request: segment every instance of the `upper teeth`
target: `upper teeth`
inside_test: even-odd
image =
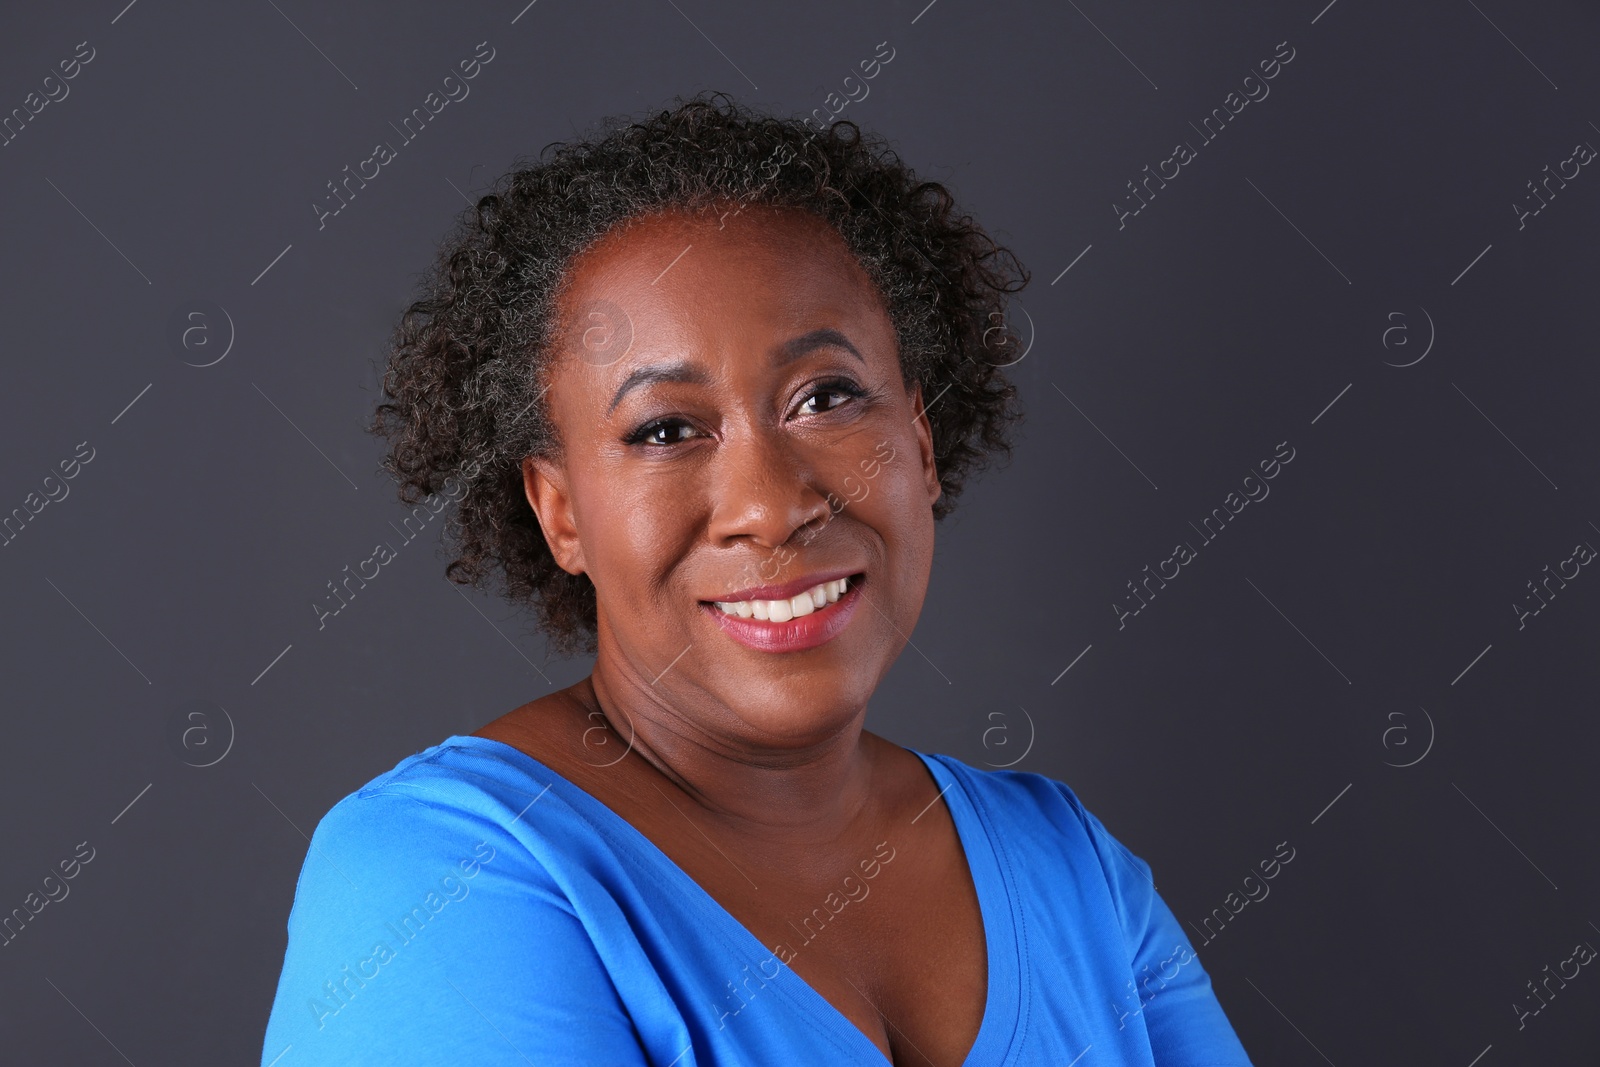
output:
[[[785,622],[791,619],[809,614],[831,602],[837,601],[846,590],[848,578],[841,578],[836,580],[821,583],[807,591],[787,600],[746,600],[731,602],[714,602],[716,607],[728,615],[774,622]]]

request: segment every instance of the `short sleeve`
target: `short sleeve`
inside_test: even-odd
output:
[[[375,791],[346,796],[321,820],[312,838],[289,919],[287,948],[263,1047],[262,1067],[441,1064],[510,1065],[646,1064],[648,1059],[607,968],[565,894],[528,850],[494,820],[406,793]]]
[[[1210,980],[1176,918],[1156,889],[1149,865],[1115,839],[1097,817],[1080,806],[1106,876],[1119,916],[1133,976],[1133,987],[1125,998],[1124,1025],[1133,1024],[1133,1016],[1142,1016],[1157,1067],[1250,1067],[1250,1061],[1216,997]]]

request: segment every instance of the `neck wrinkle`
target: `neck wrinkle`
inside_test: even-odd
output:
[[[861,728],[864,709],[845,730],[805,750],[760,753],[718,744],[664,703],[653,687],[633,709],[617,699],[607,676],[599,670],[575,687],[579,701],[602,717],[621,745],[629,745],[627,758],[637,757],[650,765],[672,791],[661,794],[681,807],[685,800],[717,826],[758,843],[773,844],[775,838],[798,845],[834,843],[872,808],[876,739]]]

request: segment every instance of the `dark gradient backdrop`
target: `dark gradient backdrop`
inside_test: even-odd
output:
[[[1587,564],[1600,539],[1593,325],[1600,195],[1600,15],[1574,0],[1166,4],[1134,2],[547,0],[468,4],[114,1],[7,11],[0,39],[5,360],[0,375],[4,719],[0,916],[19,909],[0,946],[0,1056],[9,1062],[235,1064],[257,1059],[307,834],[334,801],[405,756],[582,676],[586,663],[553,660],[511,607],[446,583],[434,523],[320,628],[314,605],[404,517],[364,432],[386,335],[455,213],[515,160],[613,113],[636,113],[708,86],[788,112],[833,112],[887,135],[920,173],[941,181],[1034,271],[1012,318],[1032,346],[1013,370],[1030,413],[1015,461],[980,480],[945,524],[925,614],[870,711],[870,727],[906,745],[1063,778],[1153,870],[1257,1064],[1591,1064],[1600,1030],[1600,972],[1579,962],[1600,939],[1595,722],[1600,579]],[[397,152],[336,214],[327,184],[362,165],[380,140]],[[460,93],[407,142],[400,120],[444,92]],[[1245,880],[1283,845],[1294,854],[1269,883]],[[475,78],[444,82],[477,53]],[[893,52],[866,82],[861,60]]]

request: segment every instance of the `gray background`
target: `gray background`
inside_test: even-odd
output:
[[[1576,2],[1067,3],[936,1],[751,5],[722,0],[460,4],[112,3],[7,11],[0,47],[0,112],[9,113],[86,39],[96,56],[0,153],[6,357],[0,371],[0,515],[11,514],[85,440],[95,458],[0,551],[5,717],[0,914],[10,913],[84,840],[95,857],[0,953],[0,1045],[8,1062],[217,1064],[257,1060],[307,832],[337,799],[405,756],[584,675],[586,663],[554,660],[513,607],[446,583],[435,533],[415,541],[320,632],[311,604],[403,516],[364,432],[386,336],[456,212],[513,162],[612,113],[637,113],[708,86],[795,114],[819,108],[884,40],[896,55],[841,116],[888,135],[912,166],[941,181],[1035,272],[1013,319],[1033,345],[1013,370],[1029,414],[1016,460],[979,481],[939,531],[938,561],[921,623],[870,710],[869,726],[904,745],[1060,777],[1155,871],[1160,890],[1191,932],[1283,841],[1296,858],[1199,953],[1257,1064],[1591,1064],[1600,1030],[1600,976],[1586,969],[1519,1030],[1528,983],[1600,936],[1600,863],[1593,838],[1600,578],[1581,573],[1518,628],[1530,582],[1600,537],[1593,326],[1600,178],[1587,167],[1520,229],[1514,204],[1581,141],[1600,146],[1596,11]],[[323,230],[310,205],[483,40],[496,50],[463,101],[450,105]],[[1211,545],[1191,529],[1284,440],[1296,457]],[[1285,40],[1296,56],[1211,144],[1191,130]],[[1199,155],[1120,230],[1113,204],[1185,139]],[[1120,629],[1114,605],[1183,540],[1197,559]],[[175,344],[170,323],[199,309],[203,331]]]

